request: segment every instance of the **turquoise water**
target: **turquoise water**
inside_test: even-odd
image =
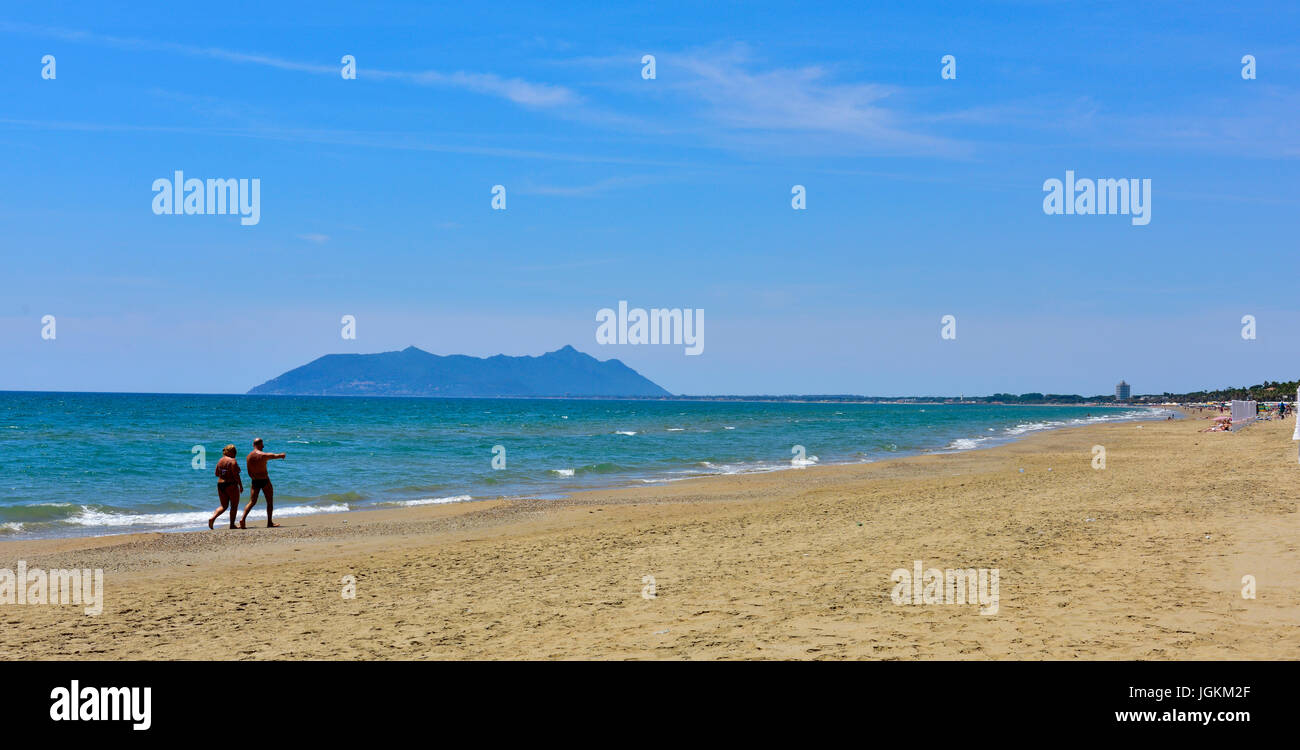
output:
[[[271,462],[278,516],[514,496],[557,497],[579,489],[667,482],[700,475],[769,471],[790,468],[799,444],[809,464],[860,462],[922,452],[964,450],[1003,442],[1037,430],[1096,421],[1164,417],[1164,412],[1126,408],[1040,406],[837,404],[489,399],[356,398],[116,394],[0,393],[0,445],[6,464],[0,476],[0,539],[201,528],[217,505],[213,469],[225,443],[238,445],[241,466],[254,436],[264,437],[268,451],[289,453],[287,460]],[[206,449],[206,469],[193,468],[196,444]],[[494,446],[504,447],[505,469],[493,468]],[[264,519],[261,503],[250,517]]]

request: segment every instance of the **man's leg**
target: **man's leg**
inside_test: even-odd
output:
[[[272,521],[273,505],[273,485],[268,481],[264,489],[267,507],[267,524],[268,528],[272,528],[280,526]]]
[[[244,529],[247,516],[256,503],[258,498],[259,490],[255,485],[250,492],[250,500],[244,509],[239,522],[239,528]]]

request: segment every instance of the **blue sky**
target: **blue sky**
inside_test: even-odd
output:
[[[411,4],[229,2],[206,9],[143,3],[127,15],[90,3],[10,4],[0,15],[0,251],[0,389],[239,392],[328,352],[379,352],[414,345],[439,354],[537,354],[570,344],[601,359],[617,357],[675,393],[981,394],[1002,391],[1107,393],[1122,376],[1141,394],[1297,378],[1297,167],[1300,162],[1300,12],[1294,4],[1109,3],[685,4]],[[595,312],[622,300],[635,306],[704,309],[706,349],[697,357],[671,346],[597,346]],[[261,179],[261,222],[247,228],[232,216],[154,216],[151,183],[178,170],[192,177]],[[1152,179],[1152,223],[1134,227],[1125,216],[1045,216],[1042,183],[1069,170],[1083,177]],[[357,340],[340,338],[340,317],[357,316]],[[939,338],[942,315],[957,317],[957,339]],[[494,184],[507,187],[507,211],[490,209]],[[807,210],[790,208],[792,185],[807,187]],[[338,75],[343,54],[357,58],[356,81]],[[42,340],[40,318],[56,315],[57,339]],[[957,79],[942,80],[940,58],[955,55]],[[57,78],[42,79],[41,56],[55,55]],[[1241,317],[1256,316],[1257,339],[1243,340]],[[644,54],[656,55],[656,79],[641,78]],[[1256,56],[1257,79],[1243,80],[1241,59]]]

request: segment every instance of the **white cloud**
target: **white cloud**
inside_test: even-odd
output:
[[[744,47],[739,47],[722,54],[697,53],[664,59],[666,63],[687,73],[679,89],[706,105],[704,114],[724,129],[736,131],[833,135],[843,145],[909,152],[955,152],[958,146],[950,140],[922,134],[901,112],[901,107],[887,107],[889,99],[898,93],[899,88],[873,83],[837,83],[829,71],[820,66],[764,69],[751,59]]]

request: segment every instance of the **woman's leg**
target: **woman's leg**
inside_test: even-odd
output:
[[[210,518],[208,523],[210,530],[214,528],[215,520],[221,516],[226,511],[228,504],[228,502],[224,492],[224,486],[218,484],[218,493],[220,506]]]
[[[236,522],[235,518],[238,510],[238,505],[240,493],[238,486],[231,488],[229,501],[230,511],[230,520],[229,529],[236,529]]]

